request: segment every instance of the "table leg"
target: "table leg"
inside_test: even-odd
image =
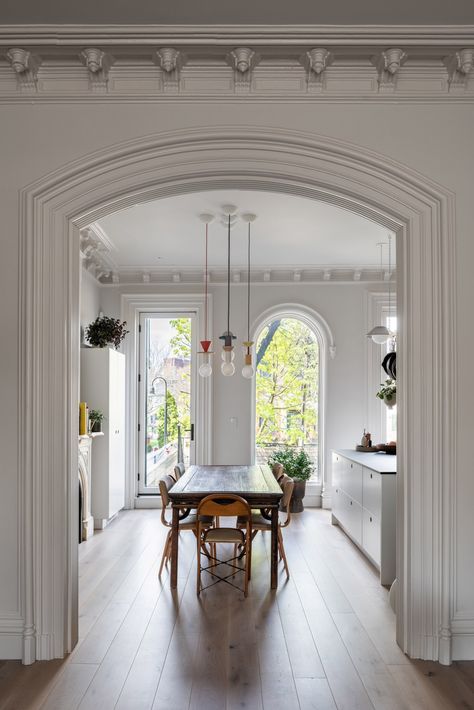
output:
[[[178,565],[178,544],[179,522],[179,508],[173,506],[172,511],[172,524],[171,547],[171,560],[170,583],[171,589],[177,589]]]
[[[278,508],[274,507],[271,511],[271,588],[276,589],[278,585],[278,525],[279,521],[278,512]]]

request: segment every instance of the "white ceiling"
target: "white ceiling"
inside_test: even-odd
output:
[[[258,216],[252,227],[252,262],[254,268],[330,266],[378,266],[380,258],[378,242],[387,241],[387,229],[343,209],[300,197],[254,191],[226,190],[205,192],[167,198],[129,208],[105,217],[96,223],[114,245],[109,255],[119,270],[128,268],[147,269],[194,268],[202,266],[204,257],[204,226],[198,215],[206,211],[221,216],[223,204],[236,204],[239,213],[252,212]],[[211,268],[223,267],[226,263],[226,227],[217,218],[209,229],[209,263]],[[239,219],[232,231],[232,267],[245,267],[247,256],[247,225]],[[385,249],[384,263],[389,255]]]
[[[308,0],[243,0],[237,2],[224,2],[220,0],[182,0],[176,3],[145,0],[81,0],[77,2],[66,2],[62,0],[1,0],[0,5],[0,24],[15,23],[30,24],[87,23],[138,24],[145,23],[168,24],[199,24],[203,25],[222,24],[356,24],[468,24],[474,22],[474,3],[470,0],[459,0],[449,3],[430,0],[398,0],[394,2],[381,2],[377,0],[333,0],[329,2],[312,2]]]

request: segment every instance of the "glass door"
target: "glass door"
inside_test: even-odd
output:
[[[195,342],[195,313],[148,313],[140,315],[139,404],[139,457],[138,494],[159,494],[158,483],[161,477],[172,472],[178,462],[184,463],[186,468],[194,462],[194,416],[195,408],[192,353],[196,352]]]

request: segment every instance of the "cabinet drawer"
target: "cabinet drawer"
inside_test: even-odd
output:
[[[348,532],[358,544],[362,545],[362,507],[353,499],[345,495],[345,519],[346,517],[345,527]]]
[[[341,511],[341,502],[342,494],[341,489],[337,486],[333,486],[332,491],[332,511],[334,516],[339,520]]]
[[[339,455],[333,452],[332,457],[332,483],[334,487],[342,487],[343,471],[345,459]]]
[[[362,503],[364,508],[376,516],[380,518],[381,512],[382,479],[381,474],[366,468],[363,468],[363,498]]]
[[[361,505],[362,505],[362,466],[354,462],[345,459],[344,462],[342,488],[347,495]]]
[[[372,513],[364,509],[363,510],[362,547],[373,560],[380,566],[381,558],[381,531],[379,518]]]

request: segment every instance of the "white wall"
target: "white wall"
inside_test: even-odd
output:
[[[194,103],[191,111],[182,103],[116,103],[61,104],[59,99],[53,104],[29,103],[3,104],[1,110],[0,154],[3,168],[0,173],[0,197],[2,257],[0,264],[0,320],[2,328],[0,381],[2,397],[0,420],[2,463],[0,486],[0,518],[2,525],[0,552],[2,571],[0,582],[0,631],[4,620],[19,615],[18,536],[18,451],[21,444],[21,424],[18,419],[19,304],[18,295],[19,231],[19,193],[26,185],[71,161],[115,143],[164,130],[206,125],[288,127],[348,141],[403,163],[451,190],[456,196],[456,233],[457,345],[458,386],[457,399],[458,433],[453,445],[458,461],[455,520],[456,528],[454,612],[474,625],[473,569],[474,565],[474,517],[471,510],[474,497],[474,477],[472,473],[472,402],[474,398],[471,357],[474,346],[474,335],[469,325],[472,321],[474,245],[471,226],[474,222],[474,203],[472,196],[474,145],[472,138],[473,112],[470,103],[446,103],[439,105],[356,103],[349,105],[314,102],[278,105],[271,103]],[[351,441],[364,422],[341,421]],[[239,407],[243,406],[242,392],[239,388]],[[216,409],[225,403],[216,399]],[[343,355],[333,366],[339,368]],[[223,433],[227,425],[221,421]]]
[[[91,322],[97,318],[101,309],[100,300],[101,289],[99,284],[95,278],[86,270],[81,268],[80,293],[80,323],[82,332]]]

